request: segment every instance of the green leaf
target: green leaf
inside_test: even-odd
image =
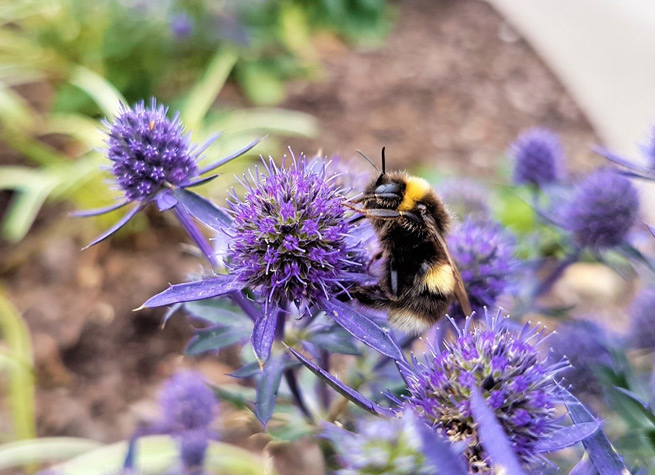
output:
[[[492,205],[496,218],[505,226],[516,232],[528,232],[534,229],[536,218],[534,209],[523,199],[517,195],[517,191],[509,187],[499,189],[497,194],[494,199]]]
[[[34,411],[35,387],[33,369],[33,358],[29,330],[21,315],[8,299],[0,293],[0,334],[5,341],[9,349],[9,353],[15,362],[9,370],[8,392],[16,439],[27,439],[35,437],[36,432]]]
[[[9,88],[0,83],[0,122],[5,127],[12,130],[20,130],[24,131],[29,130],[33,127],[35,120],[35,113],[21,96]]]
[[[218,50],[210,62],[204,74],[192,88],[187,96],[181,109],[181,119],[187,129],[193,131],[199,128],[200,125],[224,85],[238,58],[237,53],[231,49],[226,48]]]
[[[282,82],[273,71],[269,69],[264,65],[258,62],[240,62],[236,70],[237,80],[250,100],[257,105],[272,105],[277,104],[283,100],[285,96],[285,90]]]
[[[87,439],[67,437],[53,437],[51,438],[45,438],[31,439],[0,445],[0,470],[37,463],[46,463],[68,459],[77,456],[101,446],[99,442]]]
[[[114,117],[117,113],[121,103],[127,104],[125,99],[115,87],[102,76],[83,66],[79,66],[74,67],[69,78],[69,82],[83,91],[96,103],[106,117]]]
[[[49,195],[56,185],[54,181],[45,179],[34,183],[30,183],[30,189],[19,192],[12,197],[9,208],[6,212],[5,218],[2,224],[2,235],[8,242],[18,242],[26,235],[35,219],[41,207]]]
[[[262,458],[236,446],[219,442],[211,441],[207,449],[204,470],[209,473],[223,473],[233,475],[260,475],[266,473],[275,474]],[[66,462],[52,467],[53,470],[68,475],[96,475],[100,473],[120,473],[127,450],[128,443],[124,441],[89,451]],[[153,474],[161,474],[170,469],[177,463],[179,450],[176,442],[168,436],[147,436],[139,438],[137,445],[137,450],[135,467],[138,473],[146,475]]]

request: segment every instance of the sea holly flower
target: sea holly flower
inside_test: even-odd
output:
[[[513,161],[514,166],[513,181],[517,184],[527,184],[542,186],[560,181],[564,174],[564,153],[558,137],[551,130],[540,128],[534,128],[522,133],[510,147],[508,154]]]
[[[567,365],[563,362],[549,363],[539,356],[537,347],[544,339],[543,331],[526,324],[520,332],[512,330],[498,312],[494,317],[487,315],[485,324],[474,325],[469,317],[463,327],[456,326],[457,334],[455,341],[444,342],[445,349],[440,352],[431,347],[423,362],[417,362],[411,372],[406,375],[409,393],[406,401],[439,432],[444,434],[453,442],[466,442],[465,454],[471,470],[484,472],[490,469],[486,453],[481,443],[471,406],[471,387],[479,388],[482,396],[497,418],[511,444],[512,449],[521,463],[527,466],[540,461],[539,442],[559,428],[555,407],[557,403],[555,375]]]
[[[114,226],[87,245],[88,248],[114,234],[149,203],[156,203],[160,211],[172,209],[181,223],[214,264],[214,256],[191,219],[192,215],[208,226],[219,227],[227,218],[216,210],[213,221],[207,219],[206,209],[214,207],[211,203],[186,189],[209,181],[218,175],[202,176],[252,149],[259,141],[255,141],[243,149],[204,167],[198,167],[203,153],[217,137],[212,138],[200,147],[193,146],[177,112],[172,118],[168,118],[168,107],[158,105],[154,97],[148,107],[142,100],[131,108],[122,104],[116,118],[111,122],[104,120],[104,124],[107,128],[106,155],[112,163],[111,167],[116,187],[125,195],[117,204],[100,209],[75,213],[76,216],[94,216],[110,212],[131,204],[132,208]]]
[[[562,418],[556,414],[556,405],[561,403],[561,389],[553,377],[569,364],[562,361],[551,363],[537,351],[546,336],[543,330],[527,324],[520,330],[499,312],[479,320],[469,317],[462,327],[451,320],[456,330],[456,339],[447,343],[441,352],[430,345],[422,363],[413,358],[410,363],[398,359],[397,364],[407,385],[406,395],[399,397],[388,394],[390,401],[396,404],[395,408],[382,407],[320,368],[312,361],[294,349],[289,350],[299,361],[341,394],[359,407],[379,416],[392,417],[408,410],[415,412],[435,433],[446,438],[460,450],[470,473],[488,473],[497,467],[505,467],[508,473],[522,473],[511,468],[517,466],[529,468],[543,461],[544,454],[570,446],[594,434],[601,425],[596,421],[584,421],[568,426],[562,426]]]
[[[609,341],[607,331],[600,325],[590,320],[575,320],[562,324],[549,340],[551,351],[549,357],[551,361],[555,362],[567,359],[571,366],[562,371],[562,375],[566,382],[572,386],[572,391],[577,394],[598,395],[602,393],[602,388],[594,372],[595,366],[612,364],[609,348]]]
[[[489,218],[470,217],[456,227],[448,238],[448,246],[462,277],[463,282],[468,294],[472,309],[479,315],[484,314],[484,307],[490,308],[496,305],[498,298],[508,292],[516,279],[520,264],[515,255],[515,239],[500,224]],[[465,318],[458,305],[451,305],[450,315],[457,318]]]
[[[638,293],[631,304],[628,313],[630,318],[628,338],[629,344],[636,348],[649,349],[655,349],[655,289],[651,288],[645,288]]]
[[[344,190],[335,183],[336,175],[329,173],[325,162],[315,160],[310,163],[302,156],[278,167],[272,159],[264,160],[264,170],[257,169],[244,176],[243,183],[246,190],[242,199],[235,193],[231,194],[228,212],[232,219],[224,231],[229,241],[226,262],[229,273],[214,276],[200,281],[175,285],[147,301],[143,306],[154,307],[215,297],[247,289],[254,295],[261,308],[249,311],[254,323],[252,342],[255,354],[262,365],[268,360],[274,339],[281,339],[287,314],[296,312],[299,317],[309,317],[323,311],[355,337],[388,356],[401,359],[402,354],[388,332],[357,310],[337,299],[341,295],[347,295],[349,285],[368,280],[365,265],[366,260],[360,236],[351,228],[349,216],[344,205]]]
[[[473,215],[482,217],[488,216],[490,212],[489,205],[489,190],[482,184],[474,180],[467,178],[453,178],[445,180],[438,185],[437,189],[440,196],[451,212],[460,219]]]
[[[582,180],[575,188],[572,198],[564,208],[562,215],[562,224],[564,228],[572,231],[578,244],[596,250],[608,249],[624,243],[629,232],[637,220],[639,213],[639,198],[637,190],[629,180],[609,170],[601,169],[592,173]]]

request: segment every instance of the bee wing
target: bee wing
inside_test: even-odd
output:
[[[454,293],[465,315],[469,316],[472,312],[468,296],[459,271],[451,255],[445,239],[443,235],[440,231],[433,217],[428,212],[422,212],[421,214],[427,227],[433,235],[443,250],[452,269],[455,279]]]

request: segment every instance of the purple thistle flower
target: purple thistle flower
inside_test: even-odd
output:
[[[562,218],[564,227],[572,231],[579,245],[597,249],[611,248],[618,245],[625,241],[628,233],[636,221],[639,213],[639,199],[637,190],[629,180],[609,170],[596,170],[576,185],[573,198],[564,208]]]
[[[629,308],[630,325],[629,330],[629,341],[631,345],[636,348],[651,349],[655,348],[655,289],[651,288],[645,288],[638,293]]]
[[[463,442],[465,446],[464,454],[468,460],[471,474],[490,471],[486,453],[481,444],[471,409],[471,389],[477,387],[500,423],[519,460],[527,466],[540,461],[538,443],[549,436],[559,427],[555,409],[557,388],[553,376],[566,365],[561,362],[550,364],[540,357],[537,348],[544,338],[543,332],[527,325],[520,331],[511,330],[499,313],[475,324],[469,317],[462,329],[456,325],[457,337],[455,341],[446,342],[444,351],[438,352],[431,346],[423,361],[406,374],[409,392],[405,402],[440,433],[446,436],[453,442]]]
[[[175,38],[180,39],[187,38],[193,32],[194,24],[193,18],[186,12],[178,12],[171,16],[169,25],[171,31],[175,37]]]
[[[187,201],[205,200],[183,189],[207,182],[216,176],[200,177],[205,173],[209,172],[253,148],[259,141],[253,142],[245,148],[206,167],[199,168],[198,163],[203,153],[218,136],[212,138],[200,147],[192,145],[177,112],[172,118],[168,118],[168,107],[158,105],[154,97],[148,107],[142,100],[131,109],[122,103],[118,115],[112,122],[102,121],[108,129],[106,156],[113,162],[111,168],[117,187],[124,193],[124,199],[115,205],[100,209],[73,213],[78,217],[99,215],[116,210],[130,203],[136,203],[134,207],[110,229],[85,247],[89,247],[105,239],[117,231],[150,202],[156,202],[161,211],[172,208],[183,225],[197,242],[199,233],[188,216],[195,213],[194,207]]]
[[[602,393],[602,388],[593,371],[595,365],[610,364],[611,360],[608,346],[608,336],[606,330],[601,326],[590,320],[575,320],[561,325],[549,340],[551,346],[550,361],[557,362],[567,358],[571,366],[565,369],[562,374],[567,383],[571,385],[574,392],[579,394],[598,395]]]
[[[510,147],[508,154],[514,163],[513,181],[517,184],[530,184],[541,186],[559,181],[564,174],[563,163],[563,150],[558,137],[551,130],[540,128],[533,128],[521,134]]]
[[[384,474],[429,475],[434,473],[434,467],[427,465],[422,449],[420,437],[415,426],[418,422],[410,411],[397,418],[359,419],[356,434],[333,426],[327,426],[324,434],[336,448],[339,462],[343,468],[335,472],[337,475]]]
[[[508,292],[515,278],[520,263],[515,256],[515,242],[512,236],[498,223],[490,219],[478,219],[474,217],[468,219],[456,227],[448,238],[448,246],[461,274],[464,285],[467,291],[472,309],[479,315],[484,314],[483,307],[494,307],[499,297]],[[465,317],[458,305],[452,305],[450,315],[457,318]]]
[[[438,191],[441,197],[451,212],[452,212],[461,219],[471,215],[488,216],[490,211],[488,206],[489,198],[489,191],[484,185],[474,180],[466,178],[455,178],[445,180],[439,184]]]
[[[190,431],[207,430],[214,418],[217,405],[215,397],[211,389],[204,382],[200,373],[189,371],[183,371],[175,375],[167,381],[159,396],[159,402],[163,415],[163,423],[169,433],[174,434],[180,434]]]
[[[250,287],[261,291],[267,305],[284,306],[284,302],[293,302],[301,309],[312,306],[321,299],[330,297],[344,290],[344,283],[351,279],[352,273],[360,270],[363,262],[363,251],[358,242],[349,238],[349,227],[343,205],[344,191],[336,184],[332,174],[328,173],[324,162],[309,163],[302,157],[279,169],[272,159],[264,162],[265,174],[260,174],[258,170],[245,181],[247,190],[242,200],[233,192],[229,201],[233,222],[228,232],[231,238],[228,252],[230,272]]]

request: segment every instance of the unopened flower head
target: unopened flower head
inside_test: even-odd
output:
[[[630,344],[634,347],[638,348],[651,349],[655,349],[655,288],[650,287],[644,289],[639,292],[633,301],[629,309],[630,324],[629,337]]]
[[[325,434],[335,446],[342,469],[337,471],[337,475],[381,475],[386,474],[429,475],[434,473],[434,469],[426,464],[425,457],[421,451],[420,438],[414,426],[418,421],[408,412],[397,418],[388,419],[360,420],[355,433],[330,426]]]
[[[563,151],[558,137],[548,129],[534,128],[520,135],[515,142],[511,145],[508,153],[514,163],[514,170],[513,181],[518,184],[532,184],[540,186],[559,181],[563,174]]]
[[[203,381],[202,376],[198,373],[190,371],[184,371],[175,375],[167,381],[159,396],[159,402],[163,415],[164,424],[169,432],[178,434],[187,431],[206,430],[215,418],[216,400],[212,391]]]
[[[473,217],[468,219],[456,227],[448,238],[448,246],[461,274],[473,310],[479,315],[484,314],[484,307],[491,308],[496,304],[499,297],[508,292],[516,278],[519,262],[515,256],[515,239],[500,224],[488,218],[484,219]],[[454,317],[464,317],[458,305],[452,305],[450,315]]]
[[[538,355],[537,346],[543,339],[543,334],[537,328],[527,325],[520,331],[511,330],[499,314],[474,323],[470,317],[462,328],[458,327],[456,341],[445,342],[445,349],[439,352],[431,348],[423,363],[417,363],[416,369],[407,376],[410,394],[406,402],[432,424],[436,430],[455,442],[463,441],[466,445],[465,455],[468,459],[471,473],[486,473],[491,471],[477,433],[477,427],[471,412],[471,386],[477,386],[500,422],[519,460],[527,466],[540,459],[536,444],[558,427],[555,406],[556,384],[552,376],[566,364],[562,363],[549,364]]]
[[[262,291],[267,301],[279,303],[284,301],[311,304],[318,298],[328,298],[341,289],[341,283],[349,279],[349,273],[359,270],[362,260],[360,256],[362,250],[348,235],[349,229],[343,204],[344,196],[342,190],[327,171],[325,162],[315,161],[309,164],[302,156],[278,167],[271,158],[264,162],[265,173],[257,170],[246,178],[246,192],[242,200],[233,193],[229,202],[233,217],[229,252],[231,272],[237,274],[240,280]]]
[[[575,320],[561,325],[557,331],[548,341],[551,347],[550,360],[556,362],[566,358],[571,366],[561,372],[567,384],[571,385],[574,393],[579,394],[596,395],[601,394],[602,388],[594,372],[594,366],[610,363],[610,357],[607,332],[602,326],[590,320]]]
[[[590,174],[576,186],[573,198],[564,210],[563,216],[564,226],[573,232],[577,241],[580,245],[598,249],[610,248],[618,245],[625,241],[628,233],[634,224],[639,214],[639,200],[638,193],[634,185],[627,179],[609,170],[599,170]]]
[[[184,431],[179,437],[180,455],[182,463],[186,470],[185,473],[203,473],[201,469],[203,468],[207,448],[209,444],[210,437],[208,431],[203,429]]]
[[[184,184],[197,175],[197,157],[190,145],[189,136],[185,132],[178,113],[172,118],[167,118],[168,108],[157,104],[153,98],[149,107],[143,101],[137,104],[132,109],[122,104],[119,114],[113,122],[104,122],[109,129],[107,143],[107,156],[113,162],[112,169],[116,182],[130,201],[141,201],[151,199],[153,195],[169,184],[175,186]]]

